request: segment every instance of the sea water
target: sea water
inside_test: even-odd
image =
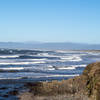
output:
[[[11,91],[15,89],[20,90],[20,86],[21,88],[25,82],[44,81],[59,80],[71,78],[77,76],[79,76],[83,71],[87,65],[93,62],[100,61],[100,52],[98,51],[83,51],[65,50],[29,50],[11,49],[0,49],[0,96],[1,100],[17,100],[17,98],[12,95],[9,94],[9,91]]]

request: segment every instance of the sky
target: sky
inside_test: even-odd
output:
[[[100,0],[0,0],[0,42],[28,42],[32,41],[47,42],[68,42],[85,43],[96,44],[100,44]]]

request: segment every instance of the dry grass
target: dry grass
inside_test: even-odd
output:
[[[29,99],[23,98],[25,99],[19,99],[22,100],[100,100],[100,62],[96,62],[98,63],[89,64],[85,69],[82,75],[78,77],[76,77],[72,79],[59,81],[45,82],[32,83],[28,83],[27,85],[30,89],[30,93],[29,94],[31,98]],[[22,95],[22,97],[26,97],[24,96]]]
[[[77,77],[73,79],[59,81],[45,82],[32,83],[28,83],[27,85],[29,89],[30,87],[30,92],[31,92],[35,95],[41,95],[39,96],[43,95],[41,96],[45,95],[48,96],[55,95],[56,97],[56,95],[73,94],[77,93],[81,91],[83,91],[83,89],[84,89],[86,84],[85,84],[84,80],[81,79],[83,78]]]
[[[78,77],[77,77],[73,79],[59,81],[45,82],[29,83],[26,85],[29,89],[30,87],[30,92],[26,93],[24,93],[20,96],[20,100],[89,100],[87,99],[88,97],[83,94],[83,90],[85,87],[85,85],[83,81],[82,82],[82,78]]]
[[[82,95],[73,95],[75,96],[71,95],[64,95],[50,96],[33,96],[33,94],[31,93],[25,93],[21,95],[20,100],[88,100],[87,96],[80,94]]]

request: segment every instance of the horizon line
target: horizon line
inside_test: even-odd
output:
[[[70,42],[64,41],[66,42],[58,41],[60,42],[56,41],[51,41],[53,42],[49,41],[48,42],[46,41],[0,41],[0,43],[31,43],[29,44],[36,43],[69,43],[78,44],[82,44],[95,45],[100,45],[100,43],[86,43],[84,42],[85,43],[81,42]]]

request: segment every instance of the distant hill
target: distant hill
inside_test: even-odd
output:
[[[27,42],[23,43],[19,42],[0,42],[0,48],[6,48],[17,49],[15,48],[20,49],[54,49],[52,50],[57,49],[61,50],[59,49],[64,50],[100,50],[100,45],[98,44],[89,44],[75,43],[66,43],[68,42],[64,43],[38,43],[34,42],[36,43],[31,42],[33,43]]]

